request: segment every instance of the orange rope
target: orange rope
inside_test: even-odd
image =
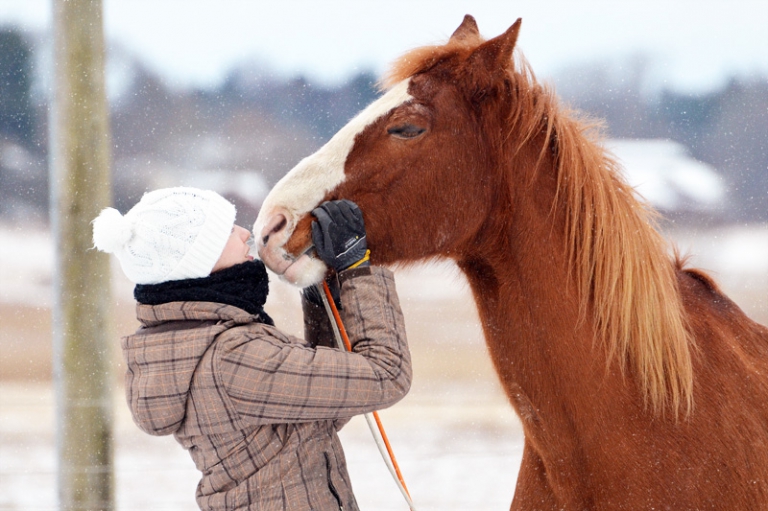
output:
[[[387,450],[389,456],[399,481],[410,498],[410,494],[408,490],[398,464],[396,460],[392,449],[377,411],[373,411],[373,415]],[[345,346],[348,351],[353,351],[347,333],[335,304],[333,297],[329,288],[327,282],[323,281],[324,291],[333,314]]]

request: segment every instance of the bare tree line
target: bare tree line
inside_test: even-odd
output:
[[[206,90],[173,88],[129,56],[129,79],[120,94],[111,99],[115,198],[118,207],[133,203],[150,184],[152,177],[172,169],[180,172],[218,169],[248,171],[261,175],[270,186],[305,155],[310,154],[378,94],[374,73],[362,72],[335,86],[318,85],[300,77],[289,78],[274,76],[269,68],[252,63],[233,70],[221,86]],[[763,77],[734,77],[721,88],[701,95],[647,87],[647,60],[631,58],[617,69],[606,64],[581,64],[553,78],[555,88],[568,103],[591,116],[605,120],[607,135],[619,138],[668,138],[684,144],[693,157],[714,166],[725,178],[730,199],[725,220],[752,221],[768,220],[768,81]],[[46,218],[48,196],[46,163],[48,98],[29,99],[36,75],[8,55],[25,53],[12,45],[24,46],[24,38],[11,27],[0,31],[0,98],[7,93],[9,83],[17,83],[15,104],[0,103],[0,129],[3,141],[0,150],[0,217]],[[34,62],[34,45],[26,43],[27,60]],[[28,111],[19,113],[18,105],[28,105]],[[18,91],[27,86],[27,98]]]

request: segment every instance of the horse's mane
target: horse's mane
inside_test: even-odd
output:
[[[691,358],[692,337],[688,329],[676,277],[676,268],[683,266],[681,261],[671,262],[665,242],[656,227],[656,214],[639,199],[634,191],[622,178],[619,165],[603,148],[595,124],[585,122],[561,107],[551,90],[537,82],[527,62],[520,56],[516,62],[510,61],[503,79],[510,81],[508,89],[515,95],[508,117],[508,140],[513,142],[512,155],[545,133],[539,156],[540,164],[548,154],[554,154],[558,180],[554,206],[563,200],[566,205],[565,239],[566,248],[581,301],[582,317],[587,318],[590,309],[595,331],[605,344],[610,359],[618,356],[622,369],[629,368],[640,381],[647,404],[659,414],[671,407],[675,414],[692,410],[693,374]],[[384,84],[391,85],[453,57],[462,62],[483,40],[478,38],[452,39],[447,45],[419,48],[405,55],[393,66]],[[532,171],[531,182],[536,178]]]

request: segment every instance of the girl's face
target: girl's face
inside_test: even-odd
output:
[[[246,229],[234,224],[232,231],[221,255],[212,270],[212,273],[244,262],[254,260],[253,256],[249,255],[250,247],[247,243],[250,237],[250,232]]]

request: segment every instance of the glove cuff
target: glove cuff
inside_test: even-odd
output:
[[[341,286],[347,281],[361,276],[365,276],[372,275],[375,269],[380,268],[380,267],[365,266],[365,265],[357,268],[343,271],[338,274],[338,279]]]
[[[365,255],[358,261],[346,268],[347,270],[357,268],[362,266],[366,266],[370,265],[370,249],[366,249]]]

